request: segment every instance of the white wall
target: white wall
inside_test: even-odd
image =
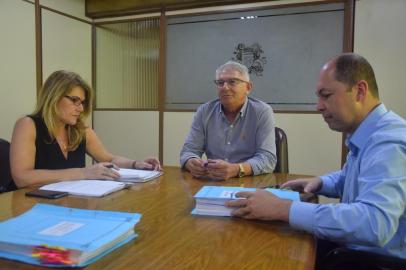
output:
[[[75,72],[82,76],[91,85],[91,25],[47,10],[42,10],[42,25],[43,69],[43,81],[53,72],[57,70],[64,69]]]
[[[1,38],[0,47],[0,114],[0,138],[10,140],[15,121],[22,116],[33,111],[35,104],[36,93],[35,50],[35,28],[34,5],[23,1],[9,0],[0,0],[0,34]]]
[[[378,0],[360,0],[356,1],[354,51],[361,54],[369,60],[374,69],[378,84],[381,99],[387,107],[393,110],[404,118],[406,118],[406,111],[405,84],[403,80],[405,78],[406,68],[406,0],[400,0],[382,1]]]
[[[94,113],[93,122],[95,131],[102,141],[105,147],[114,154],[134,159],[141,160],[153,156],[158,157],[159,151],[159,113],[155,111],[149,112],[141,111],[96,111]]]
[[[83,0],[56,0],[58,1],[52,0],[40,0],[40,5],[45,6],[64,13],[89,21],[91,21],[91,19],[85,16],[85,1]]]

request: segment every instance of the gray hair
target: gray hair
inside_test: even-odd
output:
[[[215,74],[217,79],[218,74],[224,70],[229,69],[234,70],[240,73],[242,77],[243,77],[248,81],[250,81],[249,73],[248,68],[244,65],[238,62],[231,60],[220,66],[216,69],[216,73]]]

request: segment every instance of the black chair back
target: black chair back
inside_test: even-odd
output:
[[[17,188],[12,178],[11,173],[9,156],[10,148],[10,144],[7,140],[0,139],[0,193],[10,191],[18,189]]]
[[[352,250],[347,248],[341,247],[342,248],[337,248],[329,252],[321,261],[320,270],[340,270],[344,269],[353,270],[404,270],[406,269],[406,260],[404,259],[392,257],[385,255],[378,254],[365,251],[356,250]]]
[[[289,173],[288,151],[288,145],[287,138],[286,134],[281,128],[275,127],[275,138],[276,152],[277,162],[274,171],[276,173]]]

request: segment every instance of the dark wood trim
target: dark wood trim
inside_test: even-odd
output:
[[[25,0],[20,0],[34,5],[35,5],[35,1],[34,3],[35,0],[33,1]]]
[[[131,4],[126,4],[119,6],[119,3],[114,2],[114,7],[112,3],[106,0],[102,3],[98,7],[93,4],[93,7],[91,7],[90,0],[86,0],[85,10],[86,12],[86,16],[93,18],[102,18],[120,16],[124,16],[166,11],[183,9],[200,8],[218,6],[227,5],[231,5],[245,3],[249,3],[261,1],[268,1],[266,0],[251,0],[247,1],[237,0],[228,0],[211,2],[203,1],[196,1],[193,3],[186,3],[179,1],[181,3],[169,4],[164,3],[151,5],[145,4],[141,7],[142,6],[131,6]],[[143,1],[147,3],[149,1]],[[92,2],[97,2],[98,0]]]
[[[43,71],[42,54],[42,20],[41,9],[40,5],[39,0],[35,0],[35,39],[36,61],[36,83],[37,97],[42,87],[43,75],[42,69]]]
[[[167,15],[165,16],[168,18],[195,16],[206,15],[210,15],[230,13],[239,12],[248,12],[261,10],[268,9],[277,9],[286,8],[299,7],[317,5],[324,4],[341,3],[347,0],[318,0],[320,1],[315,0],[310,2],[300,3],[280,4],[265,6],[245,8],[236,8],[225,10],[221,10],[201,12],[195,12],[179,14]]]
[[[354,29],[355,7],[355,0],[347,0],[345,1],[344,10],[344,27],[343,48],[343,52],[353,52],[354,40]]]
[[[91,76],[93,93],[92,109],[93,107],[92,114],[92,127],[94,130],[94,123],[93,119],[94,115],[94,111],[96,107],[96,96],[97,94],[95,88],[96,90],[96,59],[96,26],[92,24],[91,35],[91,45],[92,49],[91,54]]]
[[[234,5],[249,4],[255,4],[261,2],[266,2],[270,0],[267,0],[236,0],[234,1],[219,1],[211,2],[197,1],[194,3],[180,3],[167,5],[153,6],[147,6],[147,5],[143,8],[134,8],[128,7],[124,9],[119,10],[106,11],[108,7],[103,11],[89,11],[88,2],[90,1],[86,1],[85,11],[87,16],[94,19],[100,18],[104,18],[124,16],[136,15],[148,13],[161,12],[174,11],[188,9],[194,9]],[[274,8],[289,7],[311,5],[323,3],[343,2],[343,0],[315,0],[315,1],[303,3],[281,4],[277,4],[273,6],[269,6],[259,7],[260,8]],[[234,12],[239,10],[250,11],[250,8],[241,8],[239,9],[235,9],[229,12]],[[252,10],[258,9],[258,7],[254,7]],[[229,11],[220,11],[222,13]],[[214,14],[213,12],[209,12],[210,14]],[[271,0],[272,2],[277,0]]]
[[[166,30],[167,32],[166,25],[167,25],[165,13],[161,11],[160,24],[160,37],[159,60],[159,75],[158,88],[158,92],[159,124],[159,159],[163,165],[163,148],[164,126],[164,120],[165,98],[165,94],[166,94],[165,90],[166,84],[165,85],[166,63]]]
[[[354,40],[354,29],[355,7],[355,0],[346,0],[345,2],[344,13],[344,29],[343,48],[343,52],[353,52]],[[348,149],[345,144],[346,136],[347,138],[347,133],[343,133],[342,135],[341,150],[341,167],[345,164],[347,155],[348,153]]]
[[[88,21],[78,17],[65,13],[46,6],[40,5],[41,8],[58,14],[72,19],[80,21],[84,23],[92,25],[93,23],[90,21]]]
[[[117,20],[105,21],[93,22],[93,25],[100,26],[107,24],[124,23],[131,22],[135,22],[148,20],[157,19],[161,18],[161,16],[145,16],[147,17],[137,18],[132,18]]]
[[[159,109],[154,108],[150,109],[152,108],[96,108],[92,110],[95,111],[159,111]]]

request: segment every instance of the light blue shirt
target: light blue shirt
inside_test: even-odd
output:
[[[204,152],[209,159],[219,159],[233,163],[248,162],[252,169],[254,175],[272,172],[276,164],[275,131],[274,117],[272,108],[267,104],[259,100],[248,97],[245,102],[234,122],[232,123],[225,117],[219,99],[206,103],[199,107],[194,117],[191,128],[180,154],[180,163],[183,168],[188,159],[196,157],[200,158]]]
[[[342,170],[321,177],[323,185],[318,194],[341,198],[341,203],[320,205],[301,202],[294,202],[291,207],[289,215],[289,222],[291,226],[310,232],[321,238],[343,243],[348,247],[397,257],[406,258],[406,216],[405,212],[406,204],[406,121],[394,113],[387,110],[382,103],[368,115],[354,133],[347,138],[346,143],[349,149],[347,160]]]

